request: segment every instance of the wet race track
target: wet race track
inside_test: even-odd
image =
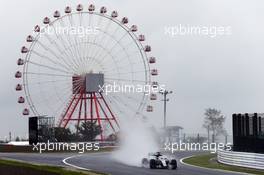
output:
[[[168,175],[172,174],[177,175],[221,175],[236,174],[240,173],[230,173],[200,168],[195,167],[186,165],[180,163],[180,159],[191,156],[197,154],[201,154],[197,152],[179,152],[174,155],[178,162],[178,167],[176,170],[158,169],[150,169],[146,168],[129,166],[116,161],[112,159],[111,153],[99,153],[81,154],[59,153],[47,153],[43,154],[33,153],[0,153],[0,157],[8,158],[13,159],[20,160],[33,163],[54,165],[63,166],[71,166],[77,168],[84,169],[88,169],[100,172],[102,172],[114,175],[136,175],[134,174],[143,175]]]

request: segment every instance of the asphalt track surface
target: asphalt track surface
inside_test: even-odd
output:
[[[156,169],[150,169],[146,168],[129,166],[122,163],[116,161],[111,158],[111,153],[96,153],[82,154],[60,153],[47,153],[43,154],[33,153],[0,153],[0,157],[14,159],[28,162],[32,163],[65,166],[69,166],[62,163],[65,158],[66,163],[83,168],[114,175],[175,175],[234,175],[234,174],[238,175],[240,173],[235,173],[223,172],[215,170],[210,170],[181,164],[179,160],[185,157],[188,157],[197,154],[201,154],[196,152],[179,152],[174,155],[178,161],[178,167],[176,170]]]

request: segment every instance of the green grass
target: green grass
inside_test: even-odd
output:
[[[189,164],[202,167],[214,169],[218,169],[232,171],[247,173],[259,175],[264,175],[264,171],[254,169],[246,168],[235,166],[226,165],[219,163],[215,160],[211,160],[214,159],[216,159],[216,154],[202,154],[204,155],[200,155],[188,158],[183,160],[183,162]]]
[[[0,166],[2,165],[17,168],[29,169],[39,171],[61,175],[97,175],[102,174],[100,173],[94,172],[82,171],[78,171],[68,170],[63,167],[50,166],[46,165],[35,165],[27,163],[12,160],[8,160],[0,159]]]
[[[22,146],[6,145],[0,145],[0,153],[3,152],[13,152],[30,153],[39,153],[39,150],[34,150],[33,152],[33,146]],[[92,150],[83,152],[85,153],[102,152],[107,152],[115,150],[115,148],[113,147],[105,147],[101,148],[100,146],[99,150],[96,151]],[[60,150],[48,151],[46,150],[41,153],[62,153],[71,152],[78,153],[78,150],[74,151],[68,150],[62,150],[58,151]]]

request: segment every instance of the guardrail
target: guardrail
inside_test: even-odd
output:
[[[245,152],[238,152],[222,150],[218,150],[217,154],[217,158],[220,163],[231,165],[244,167],[258,169],[263,169],[264,171],[264,154],[251,153]]]

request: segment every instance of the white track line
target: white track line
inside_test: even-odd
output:
[[[198,168],[204,169],[212,171],[217,171],[227,173],[239,174],[248,175],[254,175],[252,174],[241,172],[232,171],[219,169],[210,168],[202,167],[194,165],[188,164],[183,162],[183,160],[189,158],[194,157],[196,156],[187,156],[189,157],[185,157],[181,159],[180,158],[180,163],[184,165],[193,167]]]
[[[81,155],[73,155],[75,156],[71,156],[64,159],[62,161],[64,164],[69,166],[72,167],[76,168],[80,170],[91,171],[91,169],[89,169],[81,167],[68,163],[67,160],[73,158],[83,156]]]

